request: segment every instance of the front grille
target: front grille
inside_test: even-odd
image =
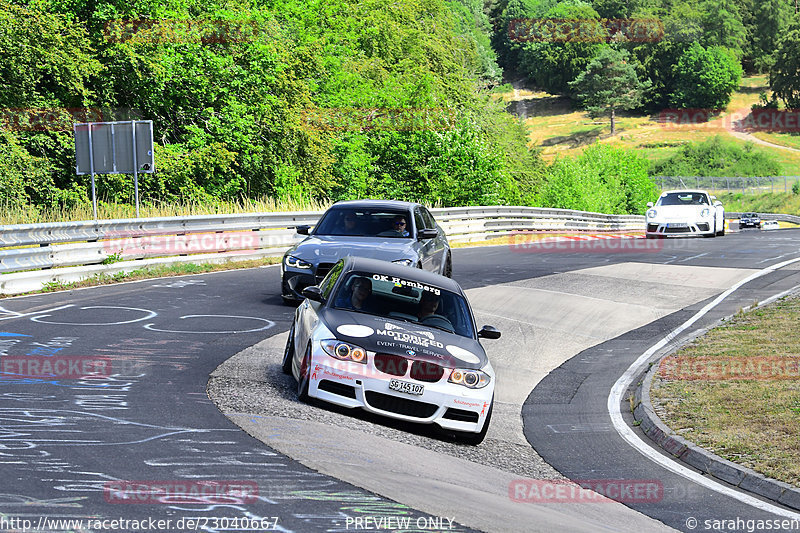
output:
[[[349,398],[354,399],[356,398],[355,388],[351,386],[328,380],[321,380],[318,385],[319,389],[330,393]]]
[[[438,405],[398,397],[367,390],[365,394],[365,398],[368,404],[377,409],[388,412],[422,419],[431,417],[438,409]]]
[[[709,224],[707,223],[698,223],[697,226],[699,231],[708,231],[709,229]]]
[[[452,408],[448,408],[443,417],[444,418],[452,420],[459,421],[474,423],[477,423],[479,418],[479,414],[475,412]]]
[[[328,273],[334,265],[336,263],[319,263],[316,269],[316,281],[319,283]]]
[[[651,232],[656,232],[658,228],[658,224],[655,224],[651,223],[647,225],[647,231],[653,233]]]
[[[427,382],[436,382],[440,380],[444,373],[444,368],[439,365],[433,363],[422,361],[415,361],[412,363],[410,377],[416,380]]]
[[[403,376],[406,374],[408,367],[408,360],[401,356],[383,353],[376,353],[374,357],[374,366],[380,371],[387,374],[398,376]]]
[[[691,228],[687,227],[669,227],[665,229],[665,233],[687,233],[691,232]]]

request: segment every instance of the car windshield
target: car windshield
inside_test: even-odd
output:
[[[674,193],[668,193],[661,196],[656,205],[659,206],[686,205],[710,205],[706,194],[695,192],[676,192]]]
[[[474,326],[466,299],[459,294],[413,280],[367,272],[351,272],[341,282],[334,298],[334,308],[361,312],[373,315],[411,322],[439,329],[465,337],[474,338]]]
[[[336,208],[329,210],[318,223],[313,233],[317,235],[348,236],[394,238],[409,238],[412,230],[412,222],[407,211],[387,209]]]

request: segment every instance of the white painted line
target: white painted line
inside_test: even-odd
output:
[[[784,509],[733,489],[709,478],[663,455],[642,441],[623,420],[620,406],[623,395],[636,376],[640,374],[644,367],[655,353],[715,307],[726,298],[746,283],[793,263],[800,262],[800,257],[776,264],[754,273],[735,284],[705,306],[693,316],[641,355],[614,384],[608,398],[607,406],[613,425],[621,437],[645,457],[670,471],[707,488],[751,506],[783,517],[800,520],[800,513]],[[767,299],[770,301],[780,295]],[[788,291],[780,294],[785,295]]]

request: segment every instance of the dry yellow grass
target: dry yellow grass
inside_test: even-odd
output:
[[[798,367],[800,339],[800,298],[795,296],[745,314],[739,314],[723,325],[711,331],[663,361],[660,376],[654,379],[651,395],[655,407],[666,424],[685,438],[727,459],[779,480],[800,486],[800,375]],[[679,360],[683,370],[672,375],[663,371]],[[738,379],[748,372],[751,379]]]
[[[624,112],[618,113],[616,124],[617,135],[610,137],[609,118],[593,119],[584,111],[573,109],[572,104],[568,99],[541,92],[523,96],[522,90],[516,95],[509,93],[502,95],[505,101],[518,101],[517,106],[524,106],[526,113],[525,123],[530,127],[530,145],[542,148],[542,157],[549,162],[560,156],[575,156],[594,143],[598,142],[628,149],[634,149],[652,161],[667,158],[677,151],[681,145],[691,142],[699,142],[718,135],[742,145],[748,141],[736,137],[731,133],[732,123],[748,115],[751,105],[759,102],[759,92],[768,92],[766,75],[743,78],[739,91],[734,94],[728,107],[723,113],[706,123],[681,125],[659,122],[659,114],[644,116]],[[774,156],[782,166],[785,174],[797,174],[800,167],[800,152],[792,152],[774,147],[758,146],[762,150]],[[782,134],[777,141],[763,136],[767,141],[800,148],[800,138]],[[775,134],[756,134],[770,136]]]

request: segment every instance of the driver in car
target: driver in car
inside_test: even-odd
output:
[[[372,291],[372,285],[371,280],[365,277],[357,277],[352,281],[351,288],[351,293],[350,298],[340,307],[344,307],[356,310],[371,313],[375,311],[371,301]]]
[[[425,291],[421,296],[418,309],[417,316],[420,322],[425,319],[425,318],[435,314],[440,302],[440,297],[434,293]]]

